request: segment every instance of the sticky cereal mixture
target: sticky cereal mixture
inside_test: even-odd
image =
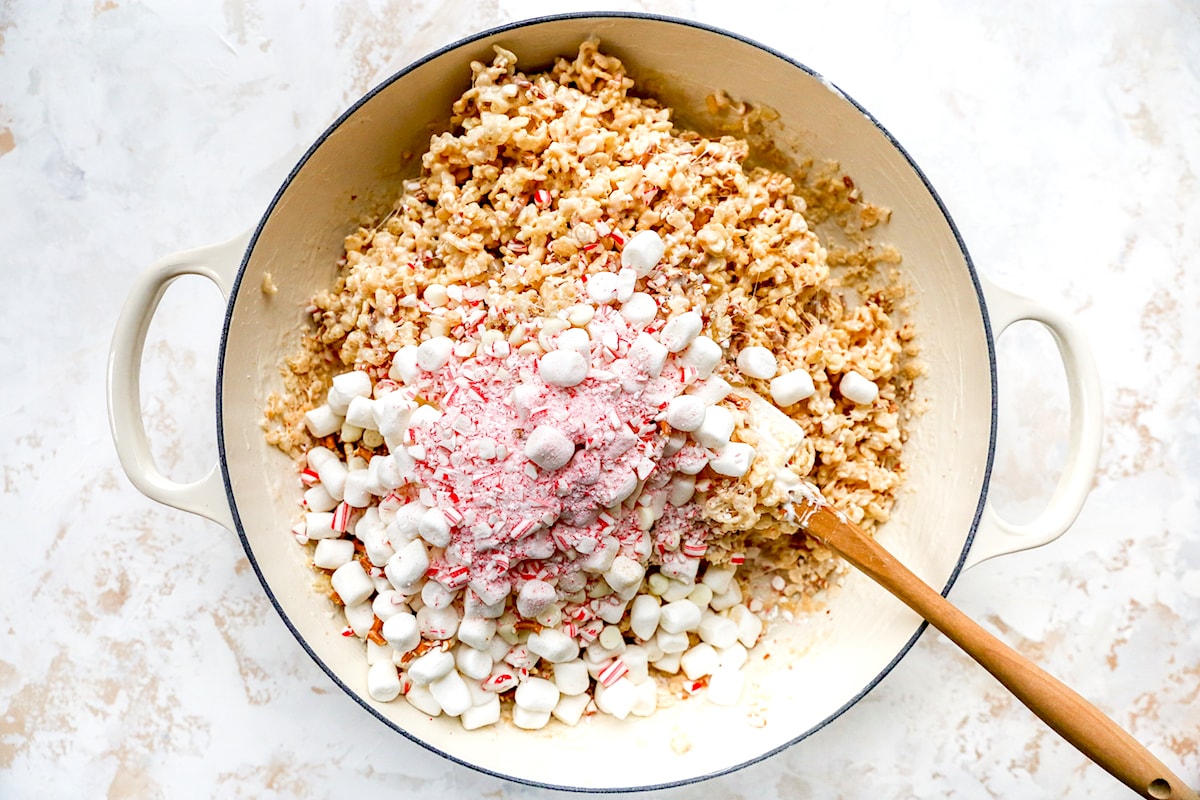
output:
[[[839,577],[837,560],[785,518],[773,472],[732,388],[743,385],[771,399],[801,425],[806,435],[787,465],[817,485],[835,506],[868,529],[886,520],[901,478],[902,411],[915,375],[911,330],[893,320],[900,292],[894,253],[824,248],[806,219],[858,215],[868,228],[885,215],[859,198],[851,180],[815,175],[801,186],[781,172],[746,166],[750,145],[732,135],[711,139],[673,127],[670,110],[635,96],[621,63],[586,41],[575,57],[538,76],[517,72],[515,55],[498,48],[492,64],[475,63],[473,86],[455,103],[450,131],[433,137],[420,169],[383,222],[350,235],[337,284],[312,299],[310,329],[285,368],[286,391],[267,407],[268,438],[297,459],[306,513],[293,530],[346,616],[346,635],[365,640],[364,681],[370,696],[384,703],[401,697],[425,714],[456,716],[468,730],[510,719],[518,727],[536,730],[554,718],[571,726],[589,714],[644,715],[696,692],[724,706],[740,701],[743,665],[773,614],[789,615]],[[856,283],[848,293],[830,273],[833,261]],[[884,273],[884,289],[868,289],[865,278]]]

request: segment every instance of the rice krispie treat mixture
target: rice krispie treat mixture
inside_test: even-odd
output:
[[[498,48],[492,64],[475,63],[473,85],[454,105],[450,131],[435,136],[391,213],[377,225],[351,234],[336,284],[312,299],[311,325],[284,369],[285,391],[266,408],[268,438],[298,461],[306,514],[294,530],[347,620],[346,635],[364,639],[366,689],[379,702],[403,698],[425,713],[456,715],[469,730],[510,717],[518,727],[541,728],[553,717],[572,726],[588,714],[639,715],[687,694],[702,692],[712,703],[735,704],[743,689],[740,669],[772,614],[791,614],[838,577],[838,561],[789,522],[775,477],[781,463],[819,487],[831,504],[868,530],[887,519],[903,476],[903,421],[916,372],[912,334],[893,306],[903,296],[893,252],[823,247],[809,221],[853,218],[868,228],[887,214],[861,200],[848,177],[804,174],[800,184],[781,172],[746,165],[751,147],[740,137],[707,138],[674,128],[670,110],[636,95],[621,63],[585,41],[574,60],[560,59],[548,74],[523,75],[513,54]],[[803,428],[804,436],[783,449],[746,425],[741,388],[769,398]],[[728,112],[728,100],[714,95],[713,112]]]

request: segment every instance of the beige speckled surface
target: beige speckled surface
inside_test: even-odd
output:
[[[347,797],[522,797],[550,795],[456,767],[400,738],[348,701],[304,654],[270,609],[236,539],[212,523],[155,505],[136,492],[121,473],[108,434],[103,397],[104,365],[117,311],[136,275],[160,255],[234,235],[255,221],[291,162],[340,110],[389,73],[429,50],[486,26],[566,8],[539,2],[352,3],[198,2],[26,2],[0,10],[0,250],[11,299],[3,331],[3,511],[0,620],[0,798]],[[1074,528],[1050,546],[982,564],[960,578],[951,600],[1109,712],[1194,784],[1200,784],[1200,496],[1193,476],[1200,468],[1200,215],[1200,11],[1185,2],[1031,3],[813,4],[785,13],[765,3],[691,2],[608,4],[681,16],[724,27],[778,48],[824,74],[878,117],[920,163],[954,216],[982,273],[1076,313],[1093,342],[1105,385],[1106,445],[1095,490]],[[771,760],[699,786],[656,794],[705,798],[879,797],[1122,798],[1129,793],[1051,734],[942,637],[927,634],[880,687],[830,727]],[[173,478],[197,478],[214,459],[211,388],[222,307],[214,289],[198,279],[172,287],[151,332],[142,386],[155,453]],[[1066,396],[1048,335],[1021,325],[1000,340],[1001,440],[993,492],[1009,515],[1031,515],[1044,503],[1063,455]]]

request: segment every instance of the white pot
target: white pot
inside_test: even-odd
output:
[[[873,118],[825,80],[778,53],[730,34],[676,20],[607,14],[546,18],[494,30],[441,50],[391,78],[352,107],[311,148],[278,193],[251,237],[164,258],[139,279],[126,303],[113,341],[109,380],[110,417],[121,462],[136,487],[155,500],[205,516],[237,532],[267,593],[301,645],[347,694],[393,728],[423,745],[471,767],[530,783],[594,791],[656,787],[701,779],[744,766],[794,743],[828,723],[870,690],[910,647],[922,629],[920,619],[861,575],[853,574],[829,602],[830,612],[773,631],[748,666],[744,705],[729,710],[696,700],[623,722],[598,714],[572,729],[556,724],[534,733],[502,725],[468,733],[454,719],[430,719],[404,702],[376,703],[367,696],[361,643],[342,637],[327,600],[313,591],[302,550],[286,532],[295,521],[297,485],[289,460],[265,442],[259,423],[266,396],[279,387],[278,363],[293,343],[310,296],[332,282],[344,235],[397,194],[401,176],[416,171],[408,154],[424,151],[432,126],[444,123],[453,100],[468,86],[471,60],[489,61],[495,43],[517,52],[524,70],[546,65],[592,34],[687,117],[702,117],[704,95],[716,88],[779,112],[777,144],[788,155],[837,159],[871,200],[894,211],[885,238],[899,247],[917,297],[913,317],[929,372],[918,393],[930,400],[928,412],[914,420],[906,453],[907,487],[878,539],[929,584],[947,591],[962,569],[992,556],[1054,540],[1075,519],[1094,476],[1100,441],[1100,387],[1086,344],[1068,319],[979,277],[949,216],[916,165]],[[229,298],[218,371],[217,422],[220,462],[198,483],[181,485],[164,478],[151,460],[141,415],[138,377],[145,332],[168,282],[183,274],[204,275]],[[1065,363],[1071,402],[1071,429],[1065,470],[1046,510],[1027,526],[1013,526],[996,515],[986,500],[996,429],[995,336],[1016,320],[1036,320],[1052,331]],[[259,290],[264,272],[272,272],[279,292],[269,297]],[[618,765],[580,770],[581,763]]]

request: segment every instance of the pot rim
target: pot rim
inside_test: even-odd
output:
[[[495,35],[557,21],[583,19],[636,19],[694,28],[752,46],[823,82],[865,117],[898,152],[920,180],[946,222],[964,260],[980,309],[987,349],[991,399],[989,437],[978,502],[959,557],[940,593],[946,596],[962,572],[986,505],[995,456],[997,425],[997,368],[994,336],[980,279],[960,232],[943,201],[916,162],[885,126],[857,101],[819,73],[786,54],[743,35],[695,21],[660,14],[617,11],[598,11],[542,15],[499,25],[464,37],[424,55],[383,80],[352,104],[323,131],[294,166],[270,202],[252,233],[231,288],[221,332],[216,379],[216,415],[218,456],[226,497],[236,530],[250,564],[271,603],[294,638],[315,663],[343,692],[384,725],[424,748],[452,762],[494,777],[540,788],[582,793],[641,792],[689,785],[729,774],[763,761],[809,737],[833,722],[874,689],[912,648],[929,624],[922,620],[916,631],[879,673],[856,694],[819,723],[786,742],[735,765],[671,781],[618,788],[595,788],[552,783],[496,771],[457,757],[397,725],[374,708],[349,686],[319,657],[285,612],[260,568],[240,517],[229,472],[224,431],[223,404],[224,369],[233,312],[242,281],[261,232],[290,186],[311,157],[341,125],[378,94],[423,65],[447,53]]]

